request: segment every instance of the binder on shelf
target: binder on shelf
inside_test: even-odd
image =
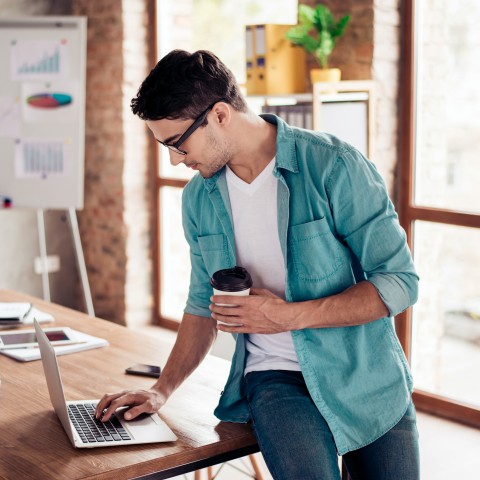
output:
[[[266,25],[246,25],[246,87],[248,95],[263,94],[269,95],[299,93],[305,92],[306,84],[306,55],[303,48],[292,45],[290,41],[286,39],[285,34],[293,26],[287,25],[264,24]]]
[[[312,121],[312,110],[313,108],[311,103],[299,103],[292,105],[264,105],[262,108],[262,113],[272,113],[280,117],[284,120],[291,126],[312,130],[313,126]]]
[[[255,80],[254,71],[254,61],[253,44],[254,26],[246,26],[246,83],[247,91],[251,91],[255,90],[254,84]]]

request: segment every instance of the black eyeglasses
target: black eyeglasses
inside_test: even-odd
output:
[[[179,148],[202,124],[208,114],[212,109],[216,103],[224,100],[220,100],[213,103],[196,118],[192,124],[180,137],[174,144],[168,144],[158,140],[157,141],[164,146],[175,153],[183,156],[187,155],[187,152]]]

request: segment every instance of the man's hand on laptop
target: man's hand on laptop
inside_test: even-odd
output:
[[[143,413],[149,414],[154,413],[160,409],[166,401],[166,397],[157,390],[152,389],[148,390],[136,390],[124,391],[113,394],[105,394],[97,405],[95,414],[96,418],[104,421],[108,421],[114,412],[118,409],[126,406],[131,408],[124,415],[125,420],[131,420]]]

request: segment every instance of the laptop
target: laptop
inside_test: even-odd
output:
[[[74,447],[83,448],[104,447],[174,441],[178,439],[173,432],[157,414],[141,416],[137,419],[127,421],[123,419],[123,413],[127,408],[119,410],[114,414],[109,422],[104,423],[95,419],[94,413],[98,400],[66,401],[55,351],[39,324],[35,319],[34,324],[42,362],[51,401],[55,411],[66,433]]]

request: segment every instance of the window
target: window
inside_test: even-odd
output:
[[[202,49],[211,50],[232,70],[240,84],[245,84],[245,25],[266,23],[295,24],[297,20],[297,0],[278,0],[274,1],[250,0],[243,2],[232,0],[157,0],[157,34],[159,59],[176,47],[190,51]],[[169,163],[169,158],[165,148],[159,145],[157,178],[158,196],[158,246],[159,270],[158,275],[159,323],[174,328],[181,318],[188,292],[190,265],[188,254],[188,246],[184,238],[181,223],[181,190],[194,173],[182,165],[173,168]]]
[[[478,62],[480,6],[476,0],[414,2],[409,0],[406,9],[405,69],[413,75],[406,75],[404,97],[406,104],[404,124],[405,130],[401,191],[401,212],[402,222],[407,231],[421,279],[419,300],[409,318],[406,314],[399,323],[402,341],[411,358],[416,389],[415,400],[420,408],[480,426],[480,387],[477,381],[480,364],[480,199],[478,192],[480,173],[478,154],[480,147],[480,95],[477,86],[480,69]]]

